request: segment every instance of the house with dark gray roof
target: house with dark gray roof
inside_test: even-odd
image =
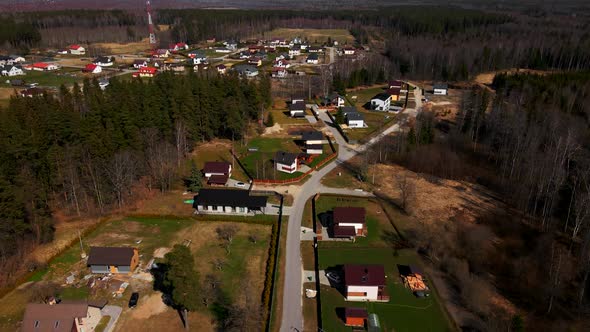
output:
[[[92,273],[133,273],[139,262],[138,248],[126,247],[91,247],[87,262],[87,266],[89,266]]]
[[[361,128],[365,127],[364,118],[363,114],[360,113],[355,111],[356,112],[347,112],[345,115],[346,120],[348,128]]]
[[[243,64],[242,64],[231,67],[240,75],[242,75],[246,77],[254,77],[258,75],[259,73],[258,69],[255,66]]]
[[[219,189],[201,189],[198,194],[194,198],[193,206],[198,213],[223,214],[239,214],[264,213],[268,197],[264,196],[250,195],[249,190]]]
[[[277,170],[283,172],[291,174],[296,172],[298,169],[298,162],[299,154],[280,151],[275,154],[274,159],[275,166]]]
[[[304,117],[305,115],[306,104],[302,101],[296,101],[298,102],[291,103],[289,106],[289,110],[291,117]]]
[[[370,101],[371,108],[372,110],[383,111],[389,111],[391,100],[391,96],[387,93],[380,93],[373,97]]]
[[[448,84],[446,83],[442,83],[438,82],[440,83],[435,83],[433,86],[433,94],[436,95],[447,95],[448,93]]]

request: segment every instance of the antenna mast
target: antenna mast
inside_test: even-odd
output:
[[[152,17],[151,2],[152,1],[148,0],[146,2],[146,9],[148,18],[149,36],[149,42],[152,49],[156,49],[156,39]]]

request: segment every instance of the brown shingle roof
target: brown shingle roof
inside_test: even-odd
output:
[[[366,213],[364,208],[360,207],[336,207],[333,212],[334,222],[335,224],[344,223],[358,223],[365,224],[365,217]]]
[[[25,332],[67,332],[72,331],[75,318],[86,317],[88,310],[88,305],[85,303],[78,303],[74,304],[58,304],[54,305],[42,304],[27,304],[22,326],[22,331]]]
[[[86,265],[105,265],[128,266],[131,264],[131,260],[134,254],[134,248],[128,247],[91,247],[88,260]]]
[[[350,307],[346,307],[345,310],[345,317],[358,318],[366,318],[368,317],[368,313],[366,309],[362,308]]]
[[[356,231],[354,226],[340,226],[336,225],[333,227],[333,231],[334,237],[352,237],[356,236]]]
[[[385,286],[385,273],[383,265],[344,265],[344,273],[345,285],[350,286]]]
[[[231,166],[231,164],[227,162],[206,162],[204,166],[203,172],[206,173],[219,173],[228,174]]]
[[[228,179],[228,175],[226,174],[224,175],[212,175],[208,180],[208,184],[211,184],[224,185],[227,183]]]

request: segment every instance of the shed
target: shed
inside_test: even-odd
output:
[[[345,315],[345,325],[347,326],[364,327],[365,321],[368,317],[367,310],[363,308],[351,307],[346,307],[344,311]]]

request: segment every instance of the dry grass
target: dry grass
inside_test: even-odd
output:
[[[93,45],[97,47],[108,49],[109,53],[116,54],[134,54],[146,51],[150,49],[149,41],[148,37],[139,42],[127,43],[97,43]]]
[[[184,200],[192,199],[193,195],[189,193],[185,195],[183,190],[175,190],[165,193],[161,193],[155,189],[150,197],[137,202],[131,212],[150,215],[164,215],[187,216],[191,216],[193,212],[192,205],[183,203]]]
[[[270,330],[274,332],[278,332],[281,326],[282,310],[284,289],[283,288],[284,285],[285,269],[286,239],[287,233],[286,229],[287,223],[284,221],[281,235],[280,244],[279,256],[277,257],[279,266],[277,271],[278,275],[275,281],[274,294],[274,304],[272,310],[274,309],[271,323]],[[287,220],[284,217],[283,220]]]
[[[492,82],[496,74],[505,73],[513,74],[520,73],[527,73],[539,75],[544,75],[553,74],[557,71],[536,70],[530,69],[523,69],[511,68],[513,69],[502,70],[478,74],[473,80],[479,84],[490,85]]]
[[[272,37],[291,39],[297,37],[301,37],[308,40],[312,43],[316,42],[321,43],[327,42],[328,38],[334,41],[337,41],[342,44],[346,43],[350,44],[354,42],[355,40],[348,30],[344,29],[298,29],[278,28],[264,34],[266,38],[274,38]]]
[[[135,319],[130,315],[122,315],[119,320],[114,331],[126,332],[130,331],[132,332],[136,331],[140,332],[147,331],[180,331],[184,330],[180,317],[177,311],[169,307],[165,307],[164,311],[159,313],[150,315],[148,318],[139,319]],[[214,326],[210,317],[206,314],[199,312],[191,312],[189,315],[189,326],[196,331],[214,331]],[[139,305],[134,311],[140,309]]]

